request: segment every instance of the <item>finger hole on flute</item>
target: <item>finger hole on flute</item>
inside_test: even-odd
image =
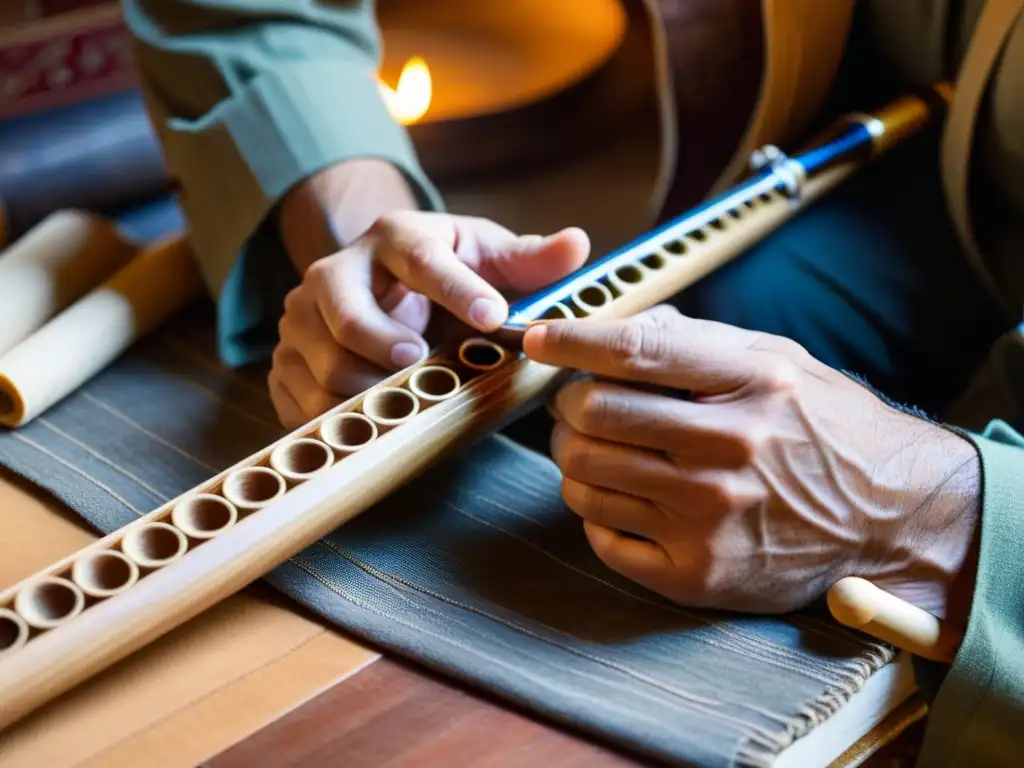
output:
[[[567,319],[573,319],[574,315],[570,309],[562,303],[558,302],[553,305],[540,316],[540,319],[548,320]]]
[[[378,437],[378,429],[372,420],[362,414],[349,412],[337,415],[324,422],[319,429],[320,436],[326,444],[336,451],[343,454],[354,452],[367,445]]]
[[[683,238],[678,238],[662,245],[662,249],[667,253],[674,257],[684,256],[688,251],[688,247]],[[691,232],[685,237],[691,237],[695,234]]]
[[[365,415],[379,426],[395,426],[407,421],[417,414],[419,410],[419,402],[413,394],[407,390],[399,388],[384,388],[369,393],[363,402],[362,410]]]
[[[582,289],[573,294],[573,301],[578,310],[579,316],[584,316],[590,314],[595,310],[612,302],[613,298],[612,294],[606,286],[599,284],[593,284]]]
[[[121,548],[124,553],[141,568],[150,569],[158,569],[181,557],[187,551],[188,543],[184,533],[176,528],[165,523],[157,522],[129,531],[122,539]]]
[[[301,482],[307,480],[321,471],[330,467],[334,461],[334,457],[329,447],[320,441],[309,438],[301,438],[279,446],[272,453],[270,459],[271,467],[290,482]]]
[[[409,388],[417,398],[424,401],[435,402],[447,399],[457,393],[461,385],[458,375],[450,369],[442,366],[428,366],[419,369],[412,374],[409,381]]]
[[[78,615],[84,607],[85,601],[83,592],[70,581],[59,577],[45,576],[26,586],[18,595],[15,602],[15,610],[29,626],[44,630],[51,629]]]
[[[506,360],[508,353],[504,348],[490,341],[482,339],[471,339],[462,343],[459,349],[459,359],[462,364],[477,371],[489,371],[498,367]]]
[[[12,610],[0,608],[0,657],[7,653],[17,650],[27,642],[29,634],[29,626],[23,618]]]
[[[203,493],[192,496],[181,501],[174,508],[171,515],[172,524],[190,538],[196,540],[210,539],[231,528],[237,521],[238,513],[234,505],[226,499],[216,495]]]
[[[619,291],[623,293],[642,283],[645,278],[646,274],[643,268],[636,264],[629,264],[620,267],[615,270],[610,277],[610,279]]]
[[[262,508],[285,493],[287,488],[284,478],[274,470],[264,467],[255,466],[243,468],[231,473],[225,478],[222,489],[223,496],[239,510],[250,511]]]
[[[89,597],[100,599],[107,598],[126,590],[135,584],[139,576],[138,565],[121,552],[110,550],[101,550],[85,554],[75,562],[72,568],[72,581]]]
[[[655,252],[647,255],[641,258],[640,263],[642,265],[649,270],[655,271],[663,268],[667,263],[666,257],[660,253]]]

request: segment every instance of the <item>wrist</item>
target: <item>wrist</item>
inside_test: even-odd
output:
[[[389,162],[367,158],[342,162],[325,169],[299,182],[282,199],[277,218],[280,235],[294,265],[300,274],[304,274],[311,264],[348,246],[362,235],[380,216],[396,210],[414,210],[418,208],[414,193],[401,171]]]
[[[890,537],[892,558],[885,577],[877,583],[902,598],[959,627],[965,626],[970,612],[977,572],[981,524],[981,463],[976,449],[970,442],[952,431],[936,428],[938,433],[918,458],[919,465],[927,465],[930,480],[909,491],[907,497],[910,501],[894,519],[895,533]]]

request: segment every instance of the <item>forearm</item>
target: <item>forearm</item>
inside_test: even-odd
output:
[[[444,202],[421,168],[407,133],[388,113],[377,84],[379,42],[372,0],[324,3],[278,0],[244,4],[233,0],[123,0],[124,14],[136,40],[135,58],[154,126],[162,144],[169,171],[180,184],[182,209],[188,219],[192,244],[209,289],[218,302],[218,345],[222,360],[234,366],[266,358],[273,348],[284,296],[308,264],[330,246],[329,234],[347,241],[382,213],[399,205],[438,210]],[[331,227],[306,234],[294,213],[327,178],[342,191],[342,204],[332,204]],[[360,173],[332,175],[324,169],[355,168]],[[363,169],[372,165],[381,172],[363,176]]]
[[[303,275],[313,262],[325,257],[348,245],[360,236],[382,215],[398,210],[415,210],[418,206],[416,198],[405,177],[390,163],[373,159],[359,159],[337,164],[310,177],[294,187],[283,199],[278,216],[281,238],[298,273]]]

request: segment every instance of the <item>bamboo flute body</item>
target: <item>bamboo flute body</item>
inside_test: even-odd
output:
[[[659,303],[735,257],[893,145],[890,137],[908,138],[936,120],[948,91],[939,89],[935,98],[906,97],[877,113],[844,122],[833,136],[804,154],[790,158],[769,147],[756,158],[766,164],[748,182],[588,266],[544,292],[514,305],[506,328],[492,339],[473,338],[392,376],[160,508],[0,593],[0,730],[247,585],[402,486],[475,437],[485,435],[559,384],[564,371],[525,359],[514,347],[525,322],[544,317],[627,317]]]

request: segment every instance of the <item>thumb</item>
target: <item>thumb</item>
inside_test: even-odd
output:
[[[584,265],[590,253],[590,241],[585,232],[577,227],[569,227],[549,236],[529,235],[501,239],[497,242],[482,242],[478,270],[482,277],[496,287],[521,291],[530,291],[542,288],[564,277]]]

